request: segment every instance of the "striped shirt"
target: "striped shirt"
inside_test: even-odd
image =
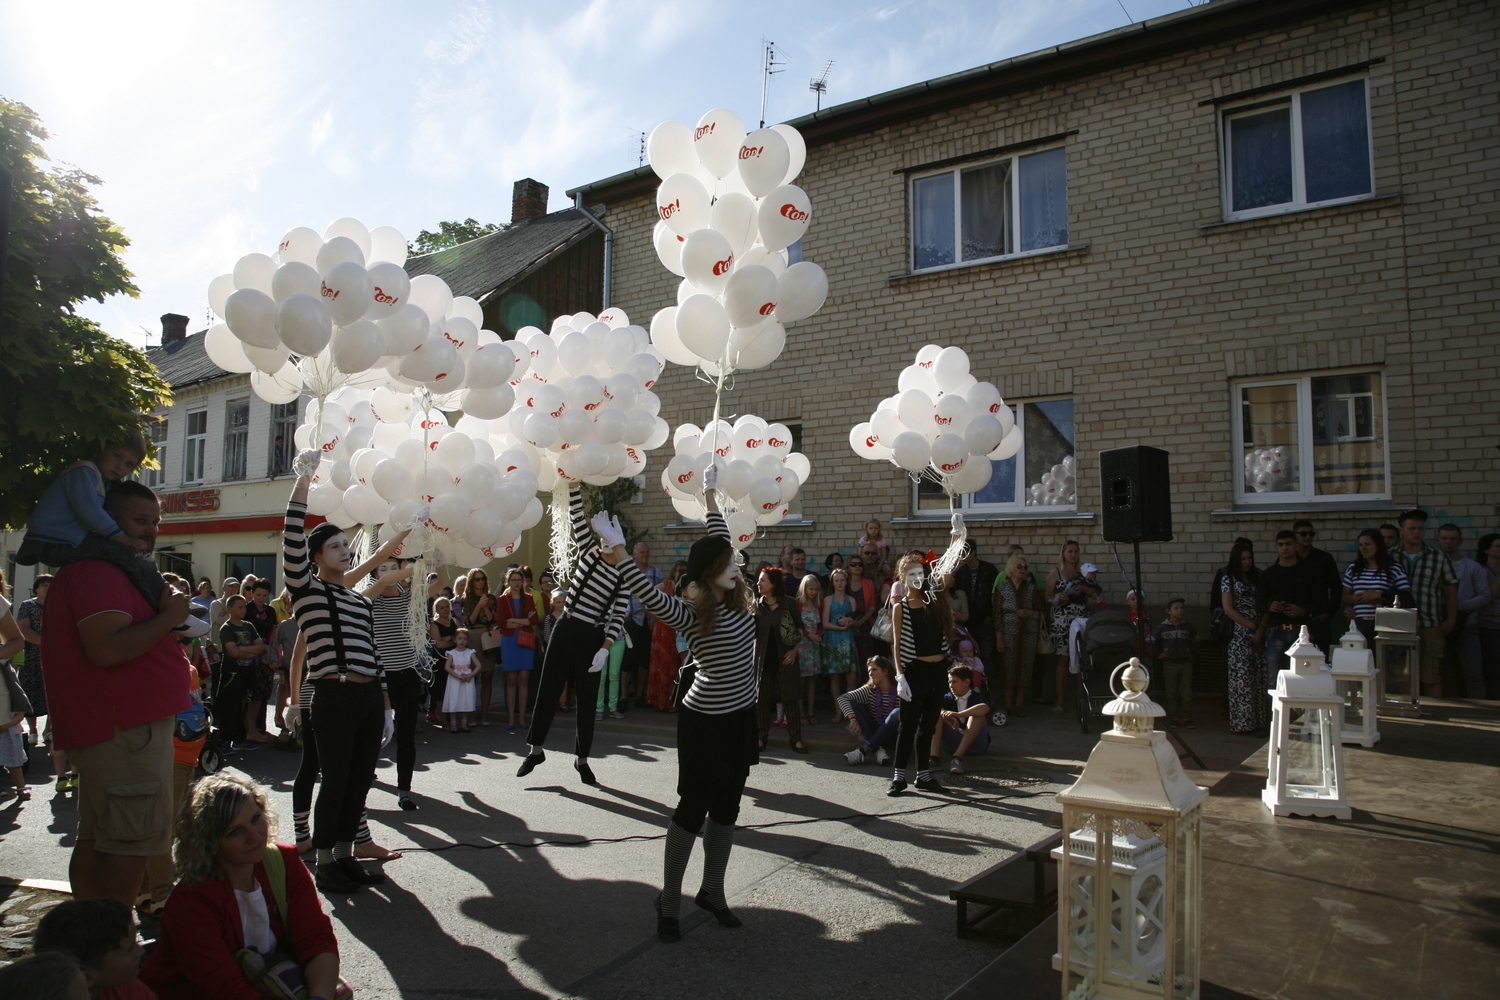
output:
[[[1351,563],[1343,575],[1343,584],[1356,594],[1368,591],[1378,591],[1386,595],[1381,604],[1389,605],[1390,596],[1396,592],[1410,587],[1405,570],[1398,564],[1393,564],[1389,570],[1381,570],[1373,566],[1367,566],[1363,569],[1356,570],[1357,563]],[[1354,608],[1356,619],[1374,619],[1376,605],[1365,603],[1355,603]]]
[[[379,596],[373,600],[374,635],[384,669],[387,673],[415,668],[418,660],[417,650],[411,645],[408,626],[410,591],[408,587],[400,586],[396,594]]]
[[[903,612],[899,645],[903,663],[925,656],[940,654],[952,656],[947,638],[943,636],[935,614],[931,608],[915,609],[904,602],[901,606]],[[931,641],[923,641],[919,647],[917,634],[918,618],[923,616],[931,617],[930,632],[937,634],[939,642],[936,648],[929,648]],[[930,640],[929,628],[923,628],[923,640]]]
[[[580,550],[580,557],[568,585],[563,614],[591,625],[603,626],[606,639],[612,643],[622,637],[630,595],[621,582],[621,571],[600,559],[592,533],[584,514],[581,492],[575,485],[569,493],[570,518],[575,538]]]
[[[698,635],[696,606],[686,600],[664,594],[635,565],[631,559],[621,563],[621,578],[649,612],[686,639],[690,652],[697,666],[693,681],[682,702],[686,707],[705,714],[725,714],[755,706],[757,699],[757,682],[754,657],[756,620],[754,616],[727,610],[722,604],[716,608],[715,629],[706,637]],[[731,538],[721,512],[710,511],[707,518],[709,533],[727,540]]]
[[[299,629],[307,636],[306,677],[310,681],[352,672],[378,679],[383,689],[385,681],[381,657],[374,643],[373,609],[371,603],[361,595],[337,583],[323,580],[316,575],[308,553],[304,525],[306,502],[290,501],[286,512],[284,532],[284,575]]]

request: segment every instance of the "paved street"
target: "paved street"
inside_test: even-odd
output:
[[[799,997],[944,997],[1000,952],[995,942],[955,939],[948,886],[1043,836],[1064,774],[993,756],[962,778],[944,775],[954,795],[885,797],[886,768],[850,768],[832,751],[801,757],[784,750],[785,732],[776,730],[772,751],[751,774],[725,891],[746,927],[725,931],[685,899],[683,943],[668,948],[656,944],[651,901],[660,881],[663,824],[675,801],[676,750],[665,734],[644,736],[645,726],[603,726],[597,740],[596,771],[605,787],[590,790],[577,780],[568,751],[573,733],[559,728],[549,760],[523,782],[514,776],[521,740],[498,727],[465,736],[422,729],[416,785],[422,808],[413,814],[396,809],[393,764],[384,759],[369,805],[378,841],[394,848],[420,848],[387,865],[387,884],[332,903],[347,975],[362,997],[732,997],[776,994]],[[0,872],[2,876],[64,879],[76,818],[70,798],[53,798],[50,786],[36,785],[31,803],[0,809]],[[266,748],[240,757],[235,765],[272,785],[286,840],[290,821],[290,784],[298,757]],[[701,875],[701,850],[696,850],[683,886],[690,898]]]

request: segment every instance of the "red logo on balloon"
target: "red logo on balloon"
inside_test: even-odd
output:
[[[789,442],[772,437],[768,439],[769,445],[773,448],[777,448],[789,444]]]
[[[715,262],[712,269],[712,273],[716,276],[720,276],[728,273],[731,269],[733,264],[734,258],[733,253],[730,256],[722,260]]]
[[[758,157],[762,155],[764,151],[764,146],[751,147],[749,146],[741,146],[739,153],[739,160],[746,160]]]
[[[763,442],[761,439],[749,438],[743,442],[747,449],[754,449],[759,447]]]
[[[761,509],[768,512],[775,509],[780,501],[770,502],[761,505]]]
[[[664,221],[667,221],[681,209],[680,199],[676,199],[668,204],[658,206],[660,218]],[[533,350],[533,357],[537,353]]]
[[[336,299],[340,295],[338,291],[331,289],[325,283],[321,283],[321,296],[325,298]]]
[[[878,436],[874,435],[869,435],[866,439],[866,443],[867,447],[873,447],[879,444]]]
[[[712,134],[716,126],[716,122],[711,122],[706,125],[696,127],[694,135],[694,141],[697,141],[706,135]]]
[[[963,463],[963,462],[956,463],[946,463],[940,466],[941,470],[945,472],[952,472],[962,467]]]
[[[952,418],[946,418],[936,414],[934,417],[935,422],[940,426],[945,426],[952,423]]]
[[[794,204],[789,203],[783,205],[780,210],[780,214],[789,220],[798,222],[807,220],[809,216],[807,212],[800,209]]]
[[[687,484],[693,477],[694,473],[689,472],[678,475],[677,480],[681,484]]]
[[[774,302],[767,302],[760,307],[758,311],[760,315],[768,315],[775,310],[777,304]]]
[[[935,363],[932,361],[928,361],[926,362],[918,362],[918,367],[926,369],[931,369]]]
[[[374,291],[374,302],[386,305],[395,305],[399,300],[397,297],[391,296],[384,292],[379,286],[375,286]]]

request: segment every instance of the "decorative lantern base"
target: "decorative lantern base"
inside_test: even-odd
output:
[[[1314,799],[1301,800],[1294,798],[1288,801],[1279,800],[1274,789],[1268,788],[1262,790],[1263,804],[1277,816],[1300,816],[1333,818],[1346,820],[1351,818],[1351,810],[1348,805],[1330,801]]]
[[[1377,731],[1367,737],[1346,730],[1341,735],[1341,742],[1346,745],[1356,744],[1366,748],[1370,748],[1380,741],[1382,735]]]

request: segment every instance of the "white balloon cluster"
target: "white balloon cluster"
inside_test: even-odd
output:
[[[407,394],[421,387],[442,395],[438,404],[454,410],[460,406],[459,389],[502,396],[508,373],[496,378],[494,365],[474,362],[486,346],[501,344],[498,334],[482,329],[483,311],[472,297],[454,297],[445,282],[432,274],[409,278],[405,270],[406,242],[401,233],[388,225],[371,230],[353,218],[341,218],[329,224],[321,236],[308,226],[288,230],[273,255],[249,253],[237,260],[232,272],[212,279],[208,291],[210,306],[224,321],[210,328],[204,346],[211,360],[227,371],[249,373],[254,392],[272,403],[291,402],[305,388],[321,399],[340,386],[387,387]]]
[[[787,247],[799,241],[809,226],[813,206],[805,192],[790,182],[800,173],[806,157],[805,142],[794,127],[778,125],[748,133],[734,112],[718,108],[705,114],[694,128],[672,120],[656,126],[648,141],[648,161],[662,181],[657,193],[658,220],[653,241],[661,264],[682,278],[675,306],[660,310],[652,320],[650,339],[668,361],[701,368],[710,375],[769,366],[786,344],[786,325],[817,313],[827,299],[828,281],[821,267],[805,260],[789,265]]]
[[[1258,449],[1247,452],[1245,458],[1246,487],[1254,492],[1264,493],[1281,491],[1290,477],[1293,459],[1292,450],[1284,445],[1266,449]]]
[[[322,405],[320,437],[324,457],[308,496],[308,509],[342,526],[379,525],[382,542],[409,523],[420,508],[428,508],[426,531],[403,544],[403,556],[424,552],[426,539],[443,549],[450,562],[472,566],[516,551],[522,532],[539,522],[544,510],[537,496],[542,459],[533,448],[517,445],[495,429],[494,423],[466,415],[453,427],[442,414],[413,404],[423,399],[382,387],[372,390],[345,387],[334,392]],[[312,445],[316,407],[309,407],[308,421],[297,428],[293,441],[299,450]]]
[[[1074,505],[1076,501],[1076,461],[1074,455],[1066,455],[1061,463],[1056,464],[1035,483],[1029,487],[1025,506]]]
[[[722,419],[702,429],[693,424],[682,424],[674,434],[675,455],[663,471],[661,483],[675,509],[688,521],[703,522],[707,513],[701,501],[703,477],[711,462],[718,467],[716,491],[721,498],[720,509],[724,512],[734,547],[741,550],[755,539],[758,528],[777,524],[788,515],[790,502],[810,476],[810,463],[805,455],[792,451],[792,434],[784,424],[768,423],[754,414],[741,415],[732,426]]]
[[[652,390],[664,366],[664,358],[651,344],[647,330],[631,324],[622,309],[608,309],[597,316],[586,313],[557,317],[549,334],[533,326],[520,329],[513,344],[522,356],[522,366],[511,379],[516,403],[501,422],[510,439],[540,451],[547,468],[541,475],[541,488],[551,490],[558,480],[604,486],[621,477],[637,476],[644,470],[648,451],[664,443],[671,429],[659,415],[660,400]],[[465,404],[466,413],[485,417],[490,411],[478,413]]]
[[[901,371],[897,394],[882,400],[870,420],[856,425],[850,432],[850,444],[858,456],[873,460],[888,460],[911,473],[931,474],[952,494],[974,493],[988,484],[992,473],[991,461],[1007,460],[1019,451],[1023,438],[1012,413],[993,384],[979,381],[969,372],[969,360],[963,349],[928,344],[918,352],[914,363]]]

